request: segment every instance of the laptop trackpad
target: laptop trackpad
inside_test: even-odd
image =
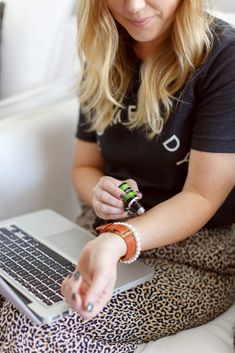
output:
[[[62,252],[66,258],[67,256],[76,262],[77,262],[82,250],[88,241],[92,240],[94,237],[88,232],[82,229],[78,228],[73,228],[73,229],[51,235],[46,238],[46,242]]]
[[[52,235],[47,237],[46,239],[49,245],[58,249],[61,254],[71,260],[76,264],[80,256],[82,250],[88,241],[94,239],[94,236],[79,227],[80,228],[74,228],[70,230]],[[137,261],[129,266],[118,262],[117,281],[115,287],[115,293],[121,292],[152,278],[154,271],[150,267],[139,261]]]

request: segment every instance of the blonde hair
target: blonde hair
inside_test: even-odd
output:
[[[138,93],[137,111],[132,115],[126,124],[130,129],[139,128],[145,128],[147,135],[151,138],[160,133],[164,124],[171,114],[176,94],[182,89],[192,74],[210,53],[213,39],[211,28],[212,17],[205,12],[203,0],[180,0],[167,42],[158,49],[156,53],[142,63],[140,70],[140,85]],[[80,102],[82,111],[86,114],[92,130],[103,131],[112,124],[115,115],[119,109],[123,107],[122,102],[129,86],[134,72],[133,63],[134,48],[132,38],[117,24],[106,5],[106,1],[100,0],[80,0],[78,11],[78,50],[82,72],[80,84]]]

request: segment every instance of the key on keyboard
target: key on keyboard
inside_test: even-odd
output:
[[[47,305],[53,305],[53,304],[63,300],[63,298],[60,292],[60,286],[64,278],[75,270],[75,265],[70,262],[43,244],[15,225],[12,225],[7,228],[5,227],[0,227],[0,268],[18,283],[28,290],[41,301]]]

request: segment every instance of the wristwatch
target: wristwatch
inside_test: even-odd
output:
[[[123,238],[126,243],[127,247],[127,251],[125,255],[119,259],[121,260],[119,261],[127,261],[135,256],[137,246],[135,237],[132,230],[128,225],[119,223],[117,224],[113,223],[109,223],[109,224],[102,225],[96,228],[100,235],[102,233],[109,232],[115,234]]]

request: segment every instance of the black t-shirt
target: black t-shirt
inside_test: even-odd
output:
[[[114,119],[112,126],[108,127],[102,135],[87,131],[88,126],[83,114],[81,112],[76,136],[80,139],[98,143],[105,163],[105,174],[121,180],[131,178],[137,181],[140,190],[144,195],[142,200],[144,207],[148,209],[161,202],[173,196],[182,190],[187,174],[190,149],[208,152],[235,153],[235,30],[223,21],[216,20],[215,36],[213,49],[206,62],[202,64],[188,81],[179,95],[180,101],[176,103],[170,117],[165,125],[161,134],[152,140],[147,139],[142,129],[131,131],[121,123],[127,121],[129,114],[136,110],[137,94],[139,83],[139,69],[137,69],[130,88],[123,102],[125,109],[119,110]],[[218,211],[206,226],[215,227],[235,223],[235,187]]]

